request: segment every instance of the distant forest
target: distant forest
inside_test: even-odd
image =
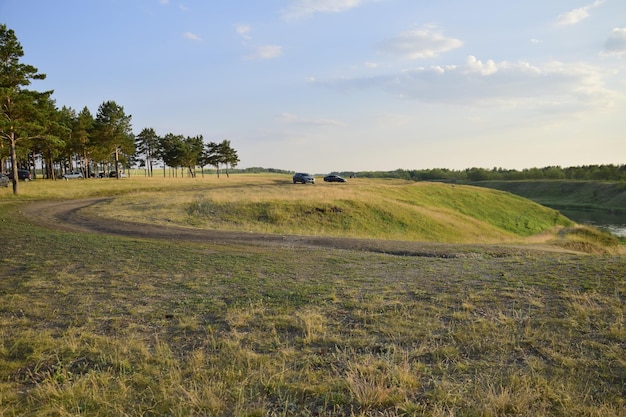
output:
[[[585,165],[587,166],[568,167],[552,166],[541,168],[533,168],[517,170],[498,168],[489,169],[479,168],[471,168],[463,170],[436,169],[418,170],[406,170],[400,169],[388,172],[364,172],[356,174],[361,177],[380,178],[398,178],[417,181],[434,181],[438,180],[455,181],[505,181],[528,180],[575,180],[598,181],[626,181],[626,165]]]
[[[452,170],[443,168],[416,170],[399,169],[392,171],[336,171],[332,173],[347,177],[376,178],[391,178],[418,181],[440,181],[457,182],[500,181],[539,180],[567,180],[590,181],[607,181],[626,182],[626,165],[590,165],[571,167],[550,166],[542,168],[532,168],[520,170],[515,170],[499,168],[488,169],[480,168],[470,168],[462,170]],[[235,172],[252,173],[268,172],[277,173],[294,173],[291,171],[269,168],[255,167],[233,171]]]

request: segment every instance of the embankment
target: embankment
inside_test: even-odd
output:
[[[593,210],[619,214],[626,214],[626,183],[582,181],[485,181],[472,183],[472,185],[506,191],[529,199],[545,206],[561,210]]]

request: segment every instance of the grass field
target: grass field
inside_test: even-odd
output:
[[[229,179],[148,179],[35,182],[23,185],[17,198],[0,189],[0,233],[4,239],[0,259],[0,416],[398,416],[625,416],[626,400],[626,259],[612,250],[593,254],[537,249],[530,243],[556,239],[573,225],[554,214],[503,193],[462,187],[414,185],[393,181],[362,181],[343,184],[291,185],[284,176],[233,176]],[[56,231],[36,226],[21,212],[25,204],[38,199],[82,198],[95,196],[118,196],[112,202],[98,206],[97,215],[192,227],[246,229],[346,236],[370,235],[393,239],[411,233],[416,216],[438,228],[445,243],[434,256],[400,256],[336,249],[190,243]],[[292,213],[313,210],[299,226]],[[589,232],[583,238],[598,246],[604,238]],[[366,219],[336,221],[335,217],[355,214]],[[464,228],[462,233],[445,228],[447,221]],[[527,222],[511,221],[510,216],[529,217]],[[497,242],[505,243],[500,251],[491,250]],[[359,230],[368,225],[375,232]]]

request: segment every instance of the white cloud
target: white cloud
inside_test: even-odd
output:
[[[525,106],[537,110],[543,108],[547,111],[572,112],[593,107],[610,106],[619,95],[605,87],[604,80],[607,74],[599,68],[581,64],[566,64],[558,62],[552,62],[539,66],[524,62],[496,62],[492,60],[482,62],[473,56],[469,56],[465,65],[434,66],[426,68],[422,67],[406,70],[401,73],[375,77],[333,80],[316,83],[344,91],[370,89],[381,89],[401,98],[429,103],[466,105]]]
[[[610,55],[626,55],[626,28],[614,28],[605,43],[604,47],[603,54]]]
[[[583,65],[570,65],[554,62],[539,67],[526,62],[505,62],[496,63],[489,59],[485,64],[471,55],[467,61],[467,65],[445,70],[425,70],[409,72],[396,79],[396,86],[392,87],[393,92],[401,96],[429,102],[449,102],[474,105],[481,104],[509,105],[516,106],[531,103],[531,107],[539,107],[543,106],[567,108],[577,107],[584,108],[601,103],[605,105],[612,100],[613,94],[604,87],[602,74],[599,69]]]
[[[203,39],[199,36],[191,32],[185,32],[184,34],[183,32],[183,37],[190,40],[195,41],[200,41]]]
[[[494,74],[498,71],[498,67],[493,60],[488,60],[485,64],[473,56],[469,56],[467,60],[467,64],[470,71],[479,73],[482,75],[489,75]]]
[[[283,51],[282,46],[276,45],[263,45],[254,47],[254,52],[244,57],[244,58],[248,60],[265,59],[273,59],[281,56]],[[253,39],[250,34],[252,30],[251,26],[244,24],[239,24],[235,26],[235,31],[246,41]],[[244,45],[251,46],[246,42],[244,42]]]
[[[562,25],[570,25],[578,23],[583,20],[589,17],[589,12],[590,10],[599,6],[605,1],[603,0],[597,0],[592,3],[583,7],[572,10],[568,12],[562,14],[557,17],[557,24]]]
[[[245,39],[251,39],[250,33],[252,29],[249,25],[241,24],[235,25],[235,29],[237,33],[238,34]]]
[[[244,57],[249,60],[260,59],[273,59],[282,56],[282,46],[276,45],[265,45],[256,48],[256,51],[252,54]]]
[[[359,6],[365,1],[363,0],[294,0],[290,7],[283,11],[283,17],[287,19],[310,16],[316,13],[338,13],[346,11]]]
[[[389,39],[381,43],[378,49],[381,53],[400,56],[404,58],[411,59],[429,58],[462,46],[463,42],[459,39],[444,36],[436,27],[428,26],[424,28],[405,32],[394,38]]]

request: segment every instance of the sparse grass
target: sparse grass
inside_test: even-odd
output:
[[[589,255],[520,249],[496,255],[476,245],[469,257],[405,257],[354,251],[181,243],[52,231],[30,225],[19,213],[24,199],[40,198],[26,193],[20,198],[9,197],[0,204],[0,232],[4,242],[0,257],[0,415],[87,416],[123,415],[220,416],[625,416],[626,402],[626,258],[616,254]],[[77,183],[73,197],[134,192],[129,180],[123,191],[102,183],[96,191]],[[238,193],[253,201],[248,192],[256,192],[260,203],[275,184],[265,179],[263,193],[247,185]],[[315,193],[355,193],[346,200],[358,198],[355,190],[315,186]],[[306,200],[311,187],[287,187],[299,194],[290,203]],[[190,203],[208,191],[203,183],[198,191],[190,180]],[[135,193],[154,192],[142,188],[151,181],[136,181]]]

